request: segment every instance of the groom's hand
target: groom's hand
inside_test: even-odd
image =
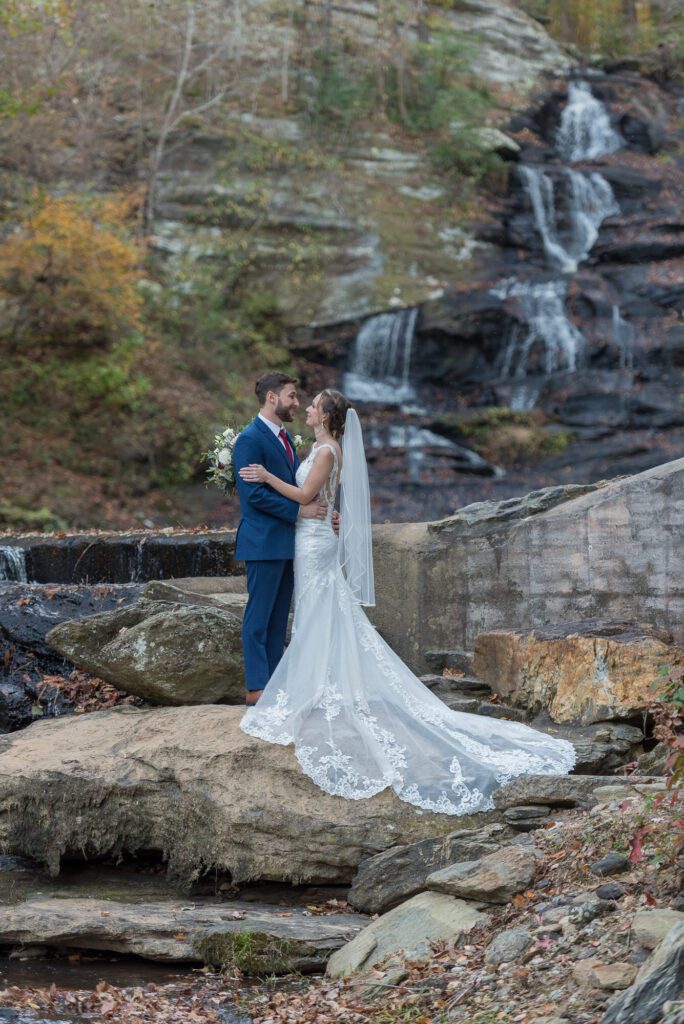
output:
[[[339,536],[340,522],[340,517],[339,512],[335,511],[334,510],[332,518],[332,527],[336,535]]]
[[[325,519],[327,512],[327,504],[323,501],[319,499],[313,499],[310,503],[300,506],[299,516],[306,519]]]

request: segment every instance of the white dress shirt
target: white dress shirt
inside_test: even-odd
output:
[[[258,418],[267,425],[280,442],[287,453],[287,448],[280,434],[281,429],[285,427],[279,426],[268,419],[260,413],[258,413]]]

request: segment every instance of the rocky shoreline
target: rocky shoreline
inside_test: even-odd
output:
[[[201,1022],[297,1020],[301,1024],[327,1024],[334,1001],[346,1021],[493,1024],[499,1020],[560,1024],[621,1024],[661,1020],[682,989],[681,796],[668,764],[682,718],[669,701],[684,670],[684,650],[673,638],[679,597],[675,537],[682,461],[598,487],[539,492],[506,504],[472,506],[439,523],[374,528],[386,603],[375,609],[376,627],[423,671],[422,682],[454,711],[528,723],[574,744],[577,764],[569,776],[523,776],[501,785],[490,811],[457,818],[417,810],[388,791],[356,803],[325,795],[302,772],[291,749],[253,739],[238,729],[243,709],[240,620],[245,600],[244,576],[191,577],[122,584],[3,583],[0,628],[6,652],[0,707],[8,710],[22,684],[31,713],[10,722],[0,741],[1,949],[35,965],[72,957],[134,957],[204,970],[201,983],[154,988],[161,1020],[193,1012]],[[106,987],[67,996],[57,988],[5,989],[0,998],[22,1024],[71,1009],[88,1020],[125,1006],[126,1023],[144,1020],[145,988]],[[553,559],[530,575],[525,565],[547,536],[565,537],[589,524],[591,540],[566,563],[552,544]],[[475,575],[464,553],[495,559],[485,583],[493,597],[474,606]],[[554,608],[566,611],[555,621],[540,613],[538,580],[542,571],[557,582]],[[601,601],[602,617],[582,617],[573,578]],[[458,620],[464,572],[470,581],[468,634]],[[620,538],[648,514],[648,529],[630,551]],[[35,693],[50,680],[64,699],[37,705]],[[520,581],[515,618],[495,594],[512,594],[515,572]],[[637,559],[649,561],[649,587],[635,587]],[[34,660],[35,679],[24,679],[22,658]],[[265,976],[284,979],[271,991],[260,983]],[[646,622],[628,614],[647,607]]]

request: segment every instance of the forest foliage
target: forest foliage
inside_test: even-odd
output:
[[[143,251],[139,242],[127,236],[127,222],[135,205],[135,197],[111,195],[103,199],[79,199],[73,196],[53,197],[35,192],[28,217],[0,244],[0,294],[3,298],[0,331],[3,347],[7,353],[64,350],[86,352],[90,350],[110,348],[115,341],[142,329],[142,297],[139,287]]]
[[[153,241],[159,177],[180,138],[197,131],[235,137],[241,116],[298,117],[312,145],[289,147],[287,173],[291,175],[340,145],[351,146],[355,134],[379,130],[428,155],[457,196],[467,183],[495,177],[499,158],[484,150],[478,131],[496,100],[471,71],[478,42],[454,30],[448,16],[453,0],[380,0],[359,19],[346,17],[354,6],[325,0],[153,0],[143,5],[134,0],[0,0],[0,381],[5,399],[0,422],[24,424],[12,441],[17,473],[5,483],[28,508],[44,503],[46,491],[69,512],[47,470],[62,466],[64,490],[76,487],[79,474],[103,477],[101,503],[188,481],[202,477],[197,455],[217,426],[246,417],[252,406],[251,377],[267,364],[292,369],[277,303],[259,278],[262,257],[253,236],[259,220],[243,225],[238,247],[227,243],[223,264],[197,261],[186,281],[172,281]],[[656,62],[664,76],[682,74],[682,17],[678,0],[522,0],[520,5],[588,59],[632,53]],[[51,434],[43,468],[35,474],[43,419]],[[310,273],[298,239],[293,249],[292,274]],[[283,147],[275,142],[263,158],[269,162]]]
[[[577,53],[587,59],[621,58],[630,56],[642,59],[644,70],[654,72],[663,78],[684,81],[684,6],[680,0],[521,0],[520,6],[543,23],[549,32],[562,43],[575,47]]]

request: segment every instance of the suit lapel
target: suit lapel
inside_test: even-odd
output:
[[[254,421],[255,426],[260,430],[262,434],[266,436],[275,447],[279,453],[289,473],[290,477],[294,480],[294,468],[281,441],[257,415]],[[294,445],[290,442],[292,447],[294,453]]]

